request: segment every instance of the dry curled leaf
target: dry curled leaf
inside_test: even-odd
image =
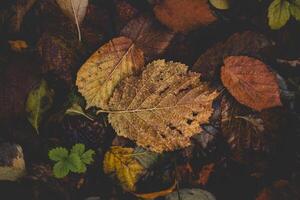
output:
[[[148,65],[140,76],[132,76],[126,79],[116,88],[114,93],[109,102],[109,120],[116,131],[118,135],[126,137],[137,142],[138,145],[156,152],[171,151],[179,148],[183,148],[190,145],[190,137],[201,131],[200,124],[207,123],[212,111],[212,101],[219,93],[209,90],[209,88],[199,80],[199,74],[186,71],[188,67],[182,63],[167,62],[164,60],[156,60]]]
[[[139,49],[136,46],[131,40],[125,37],[119,37],[113,39],[98,49],[83,65],[80,69],[77,74],[77,79],[76,84],[80,93],[85,97],[87,104],[87,108],[94,106],[103,108],[103,109],[107,108],[107,104],[109,99],[113,92],[115,87],[121,80],[130,75],[140,70],[144,66],[144,61],[143,52]]]
[[[209,80],[213,78],[216,74],[219,68],[223,65],[223,61],[225,57],[229,56],[238,55],[245,55],[257,57],[261,52],[264,49],[271,46],[271,42],[263,35],[252,31],[244,31],[246,32],[236,33],[231,36],[224,42],[220,42],[213,46],[200,56],[192,68],[193,71],[200,72],[205,80]]]
[[[133,40],[133,41],[144,53],[147,60],[149,60],[154,57],[163,53],[164,51],[169,45],[171,41],[175,34],[167,29],[156,22],[153,18],[146,16],[141,16],[132,20],[121,30],[121,35],[125,36]]]
[[[134,195],[140,198],[145,199],[155,199],[159,197],[163,197],[173,192],[173,191],[176,187],[177,183],[176,180],[173,185],[169,188],[156,192],[148,193],[134,193]]]
[[[217,20],[210,8],[207,0],[163,0],[162,2],[157,4],[154,8],[154,12],[158,20],[174,31],[183,32],[187,32],[202,26],[205,26]]]
[[[116,174],[116,175],[118,179],[121,183],[123,188],[128,191],[135,191],[135,185],[139,177],[143,171],[144,170],[143,166],[133,157],[134,149],[132,148],[128,148],[117,146],[112,146],[110,150],[105,154],[105,157],[103,163],[104,172],[107,174]]]
[[[224,85],[229,91],[240,103],[258,111],[269,108],[281,105],[279,84],[278,86],[276,75],[268,69],[268,66],[261,61],[254,58],[249,57],[245,56],[230,56],[225,59],[224,62],[225,65],[221,68],[221,78]]]

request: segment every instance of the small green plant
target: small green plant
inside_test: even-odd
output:
[[[66,176],[67,176],[70,171],[76,173],[83,173],[87,171],[86,165],[90,164],[94,161],[93,159],[93,155],[95,154],[94,150],[89,150],[85,151],[85,145],[83,144],[75,144],[69,152],[66,148],[60,147],[55,148],[49,151],[48,155],[50,159],[56,162],[54,166],[53,167],[53,172],[55,177],[58,178],[62,178]]]

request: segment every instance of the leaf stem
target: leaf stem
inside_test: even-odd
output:
[[[80,43],[81,41],[81,32],[78,19],[74,6],[73,0],[69,0],[71,1],[71,4],[74,16],[77,29],[78,33],[78,39]]]

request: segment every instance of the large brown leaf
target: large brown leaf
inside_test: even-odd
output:
[[[200,72],[205,80],[210,80],[214,78],[219,69],[223,64],[224,58],[228,56],[239,55],[245,55],[252,56],[256,57],[260,55],[262,50],[270,46],[271,46],[271,42],[263,35],[252,31],[244,31],[246,32],[236,33],[231,36],[224,42],[220,42],[213,46],[200,56],[192,68],[193,71]]]
[[[144,65],[144,60],[143,53],[140,49],[136,48],[135,44],[129,39],[125,37],[119,37],[113,39],[98,49],[83,65],[78,72],[76,84],[80,93],[84,96],[87,102],[87,108],[94,106],[103,108],[103,109],[107,108],[107,104],[109,99],[112,94],[115,87],[121,80],[130,75],[140,70]]]
[[[278,86],[276,75],[268,69],[267,65],[261,61],[254,58],[249,57],[245,56],[230,56],[225,59],[224,62],[225,65],[221,68],[221,78],[224,85],[229,91],[240,103],[245,105],[255,110],[260,111],[269,108],[279,106],[281,105],[279,84]]]
[[[125,36],[133,40],[133,41],[139,48],[143,50],[144,53],[147,60],[149,60],[158,55],[162,54],[168,46],[174,35],[173,33],[158,23],[152,18],[147,16],[141,16],[132,20],[121,30],[121,35]]]
[[[217,20],[210,8],[207,0],[164,0],[160,3],[154,7],[154,12],[156,16],[159,21],[167,26],[171,29],[175,31],[183,32],[187,32],[202,26],[205,26]]]
[[[200,124],[207,123],[212,111],[212,102],[219,93],[209,90],[207,86],[199,81],[199,74],[195,73],[187,72],[188,67],[182,63],[166,62],[163,60],[158,60],[149,64],[140,77],[132,76],[126,79],[116,88],[114,93],[109,102],[109,120],[116,131],[118,135],[126,137],[137,142],[137,144],[156,152],[170,151],[190,145],[190,137],[201,131]]]

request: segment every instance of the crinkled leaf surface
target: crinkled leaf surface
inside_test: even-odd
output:
[[[187,32],[202,26],[205,26],[217,20],[209,6],[208,0],[163,0],[154,7],[154,11],[155,15],[160,22],[164,24],[171,29],[175,31],[183,32]]]
[[[186,71],[189,68],[184,64],[172,62],[167,62],[164,60],[158,60],[149,64],[140,76],[132,76],[124,80],[116,89],[109,103],[109,120],[116,131],[118,135],[126,137],[137,142],[139,146],[149,149],[155,152],[172,151],[179,148],[183,148],[190,145],[190,137],[201,131],[200,124],[207,123],[212,111],[212,101],[219,93],[210,90],[207,86],[199,81],[199,74]]]
[[[280,95],[280,91],[276,76],[275,74],[268,69],[268,66],[261,61],[251,57],[243,56],[229,56],[224,61],[224,65],[221,70],[221,78],[224,85],[229,91],[240,103],[258,111],[269,108],[281,105]]]
[[[270,5],[268,9],[268,14],[269,24],[270,28],[275,30],[279,29],[286,24],[290,17],[290,8],[289,10],[290,5],[289,1],[283,0],[274,0]]]
[[[26,104],[26,111],[28,115],[28,117],[27,117],[29,121],[38,133],[39,126],[42,120],[43,115],[48,111],[51,106],[53,102],[54,91],[48,87],[46,80],[42,80],[38,86],[39,87],[35,88],[29,93]]]
[[[167,200],[216,200],[216,198],[210,193],[204,190],[200,189],[182,189],[178,191],[175,191],[167,196],[166,199]]]
[[[152,18],[148,16],[140,16],[140,17],[132,19],[122,30],[120,34],[129,38],[143,51],[147,60],[149,60],[156,56],[162,54],[166,48],[167,48],[171,41],[174,36],[174,33],[170,31],[166,28],[158,23],[157,21]]]
[[[133,154],[134,150],[133,148],[126,148],[118,146],[112,146],[110,150],[105,154],[104,163],[103,162],[104,172],[107,174],[115,174],[118,179],[121,183],[122,187],[126,190],[130,191],[134,191],[135,189],[135,185],[139,177],[143,171],[144,169],[142,165],[136,160],[132,154]]]
[[[113,92],[115,87],[121,80],[130,75],[138,71],[143,67],[144,63],[144,58],[143,53],[140,49],[136,48],[136,45],[129,39],[125,37],[119,37],[113,39],[98,49],[83,65],[78,72],[76,84],[80,93],[85,97],[87,104],[87,108],[94,106],[102,108],[107,108],[107,104],[109,99]]]

